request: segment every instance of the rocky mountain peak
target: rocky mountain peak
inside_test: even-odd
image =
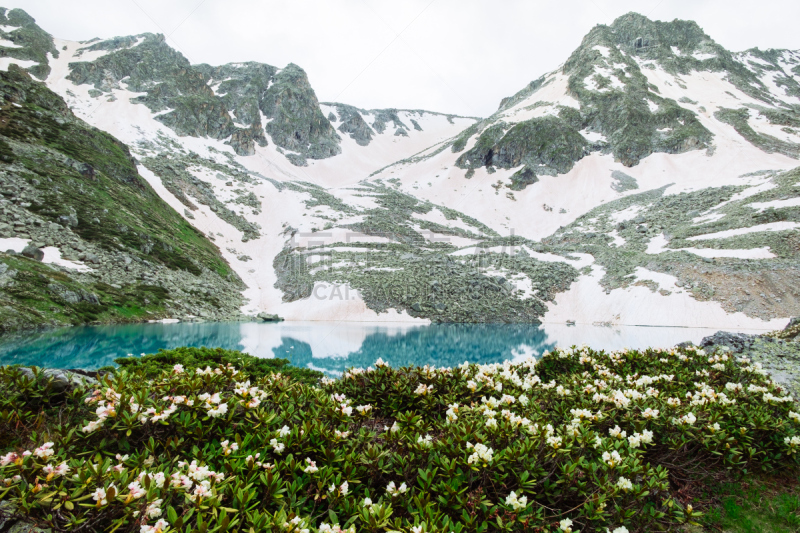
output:
[[[12,57],[28,64],[25,69],[39,79],[44,79],[50,74],[47,53],[57,58],[59,53],[54,44],[52,36],[43,30],[36,24],[35,19],[21,9],[8,9],[0,7],[0,25],[6,29],[0,28],[0,40],[6,40],[11,42],[13,46],[6,46],[0,45],[0,57]]]
[[[278,72],[260,104],[262,111],[270,120],[265,129],[279,147],[299,153],[292,161],[302,165],[306,157],[313,159],[321,159],[341,153],[340,138],[327,118],[323,115],[317,98],[304,70],[291,62]]]

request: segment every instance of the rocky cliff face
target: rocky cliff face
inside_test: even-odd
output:
[[[340,154],[339,138],[329,121],[322,113],[317,99],[304,71],[296,65],[290,64],[277,73],[261,104],[262,111],[269,120],[266,126],[267,131],[278,146],[299,153],[298,162],[307,157],[313,159],[322,159]]]
[[[26,70],[39,79],[45,79],[50,72],[47,56],[48,52],[57,58],[59,54],[55,47],[52,36],[43,30],[36,24],[34,19],[21,9],[8,10],[0,7],[0,31],[0,39],[9,41],[11,45],[0,45],[0,58],[13,58],[20,61]]]
[[[320,109],[319,103],[304,71],[293,63],[282,69],[259,63],[237,63],[214,67],[205,64],[192,66],[184,56],[167,45],[162,35],[145,34],[131,38],[120,38],[94,43],[81,50],[87,51],[108,50],[107,54],[95,60],[71,63],[68,79],[78,84],[92,84],[97,91],[105,92],[122,87],[133,92],[147,92],[146,96],[133,99],[159,114],[157,119],[180,135],[226,140],[239,155],[254,155],[254,144],[266,147],[268,134],[276,145],[293,153],[291,159],[296,164],[303,165],[306,158],[323,159],[340,153],[339,137]]]
[[[13,64],[7,72],[0,72],[0,148],[3,164],[0,170],[0,238],[13,238],[30,242],[23,254],[0,253],[0,331],[36,326],[150,319],[189,314],[222,317],[236,315],[241,301],[241,282],[213,245],[165,204],[139,174],[127,146],[76,118],[62,99]]]

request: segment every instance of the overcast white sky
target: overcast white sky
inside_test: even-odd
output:
[[[45,29],[57,37],[76,40],[151,32],[167,34],[170,44],[195,63],[221,64],[236,61],[258,61],[281,67],[292,61],[305,69],[320,100],[345,102],[364,108],[390,107],[424,109],[484,117],[495,111],[501,98],[513,94],[534,79],[562,63],[595,24],[607,24],[630,10],[661,20],[695,19],[713,39],[734,52],[752,47],[800,49],[800,32],[796,31],[800,13],[800,1],[763,0],[549,0],[191,0],[0,0],[0,5],[25,9]]]

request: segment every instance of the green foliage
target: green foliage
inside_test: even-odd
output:
[[[62,271],[54,269],[45,264],[23,256],[0,253],[0,268],[6,268],[13,273],[13,281],[0,290],[0,333],[38,326],[77,325],[89,323],[123,323],[151,318],[154,313],[163,313],[165,303],[172,297],[163,287],[138,283],[131,283],[116,287],[101,282],[91,283],[81,283]]]
[[[0,368],[0,411],[7,426],[38,416],[38,428],[25,434],[28,442],[5,443],[0,497],[16,505],[22,515],[57,532],[90,527],[95,531],[197,531],[336,531],[326,523],[361,531],[469,531],[604,532],[624,525],[629,532],[671,530],[702,517],[676,498],[671,480],[756,470],[796,471],[800,439],[792,401],[754,365],[723,352],[707,353],[692,347],[688,349],[605,352],[574,348],[546,354],[541,360],[480,366],[465,364],[454,369],[391,368],[379,360],[374,369],[351,369],[338,381],[325,380],[321,389],[272,373],[257,378],[226,363],[235,352],[221,356],[217,368],[174,368],[157,373],[148,363],[126,367],[104,377],[93,392],[80,390],[49,401],[53,406],[41,409],[46,384],[25,378],[14,368]],[[187,363],[215,360],[214,350],[175,357]],[[796,512],[795,500],[779,500],[786,518]]]
[[[296,381],[312,385],[318,383],[323,374],[318,371],[290,366],[290,360],[278,358],[260,358],[238,351],[219,348],[193,347],[182,347],[169,350],[160,349],[158,353],[135,357],[116,358],[115,362],[120,368],[132,373],[139,373],[149,379],[157,377],[165,371],[171,371],[174,365],[179,364],[183,366],[186,371],[203,369],[209,366],[213,367],[233,365],[250,379],[255,380],[280,372]]]

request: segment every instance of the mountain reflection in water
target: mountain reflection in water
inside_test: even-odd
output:
[[[660,328],[630,326],[606,327],[580,325],[573,327],[557,324],[538,326],[519,324],[379,324],[344,322],[280,323],[234,323],[143,324],[68,328],[0,337],[0,363],[44,366],[58,368],[83,368],[89,370],[112,364],[115,358],[184,346],[204,346],[240,350],[258,357],[281,357],[289,359],[293,365],[321,370],[331,377],[339,376],[348,367],[370,367],[379,357],[393,366],[426,365],[453,367],[466,361],[485,364],[538,356],[554,347],[587,344],[597,349],[668,347],[687,340],[697,342],[704,336],[715,333],[712,329]]]

